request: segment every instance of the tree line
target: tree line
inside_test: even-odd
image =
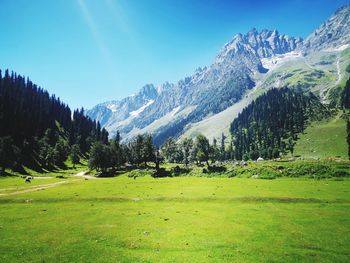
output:
[[[100,142],[96,142],[92,145],[89,156],[89,165],[90,169],[95,169],[103,174],[110,172],[114,172],[127,164],[133,166],[139,166],[148,167],[150,162],[154,163],[157,170],[159,169],[159,163],[164,161],[174,163],[183,163],[187,168],[190,163],[197,163],[195,164],[205,163],[210,170],[210,164],[218,160],[223,160],[227,158],[225,147],[225,141],[226,137],[223,134],[220,146],[214,138],[212,145],[204,135],[199,134],[194,139],[186,138],[179,142],[172,138],[168,138],[164,144],[158,149],[153,142],[152,135],[138,135],[131,141],[127,143],[121,143],[121,139],[118,131],[117,136],[105,144]]]
[[[58,166],[62,166],[65,161],[73,149],[73,153],[78,150],[78,156],[86,154],[95,141],[108,142],[108,132],[97,123],[84,115],[84,109],[76,110],[72,113],[69,107],[54,95],[50,95],[47,91],[34,84],[31,80],[15,73],[7,70],[3,73],[0,69],[0,166],[3,170],[8,167],[15,168],[19,168],[24,165],[40,170],[42,166],[49,169]]]

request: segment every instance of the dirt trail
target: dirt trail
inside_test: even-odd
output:
[[[64,184],[75,181],[78,181],[76,180],[68,180],[70,181],[65,181],[53,183],[41,185],[34,186],[24,190],[13,192],[12,193],[0,194],[0,197],[5,196],[11,196],[26,193],[43,190],[50,188],[55,187],[59,185]],[[14,188],[5,188],[0,190],[6,190],[14,190]]]
[[[84,175],[88,172],[87,171],[83,171],[83,172],[78,173],[73,176],[82,177],[86,179],[97,179],[97,177],[92,176],[88,175]]]
[[[11,196],[26,193],[43,190],[54,187],[71,182],[78,181],[77,179],[75,180],[70,180],[52,183],[32,186],[26,187],[16,187],[4,188],[0,189],[0,192],[2,191],[8,191],[20,189],[24,189],[22,190],[21,190],[9,193],[0,193],[0,195],[0,197],[5,196]],[[74,175],[75,176],[79,177],[83,177],[87,179],[97,179],[96,177],[85,175],[88,172],[86,171],[82,172],[80,172]],[[54,177],[45,177],[45,178],[46,179],[50,179]],[[44,178],[44,177],[33,177],[36,178],[40,178],[40,179]]]

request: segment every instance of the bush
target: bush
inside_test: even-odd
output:
[[[218,173],[222,172],[226,172],[227,170],[227,168],[223,166],[212,166],[208,168],[209,172],[220,172]]]
[[[176,167],[175,165],[175,167],[171,169],[171,173],[175,176],[178,176],[182,174],[188,174],[191,170],[187,168],[181,168],[181,167],[177,165]]]
[[[135,170],[131,170],[133,171],[128,172],[127,176],[130,178],[134,178],[148,176],[153,176],[153,171],[148,169],[143,170],[137,169]]]
[[[157,178],[168,177],[172,177],[172,176],[171,172],[166,171],[164,168],[160,168],[159,170],[152,174],[152,177]]]

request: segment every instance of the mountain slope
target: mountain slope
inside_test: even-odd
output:
[[[331,115],[328,110],[311,91],[307,94],[299,89],[294,89],[282,88],[280,89],[272,89],[256,99],[235,118],[230,127],[230,131],[234,139],[235,158],[241,161],[243,156],[249,154],[251,159],[255,160],[260,156],[264,158],[277,158],[279,152],[293,151],[293,143],[311,120],[318,120]]]
[[[301,134],[299,139],[296,143],[294,153],[297,156],[302,156],[308,158],[314,158],[339,157],[346,159],[347,157],[346,127],[346,121],[338,116],[334,118],[324,120],[317,122],[313,122],[310,126],[306,128],[303,134]]]
[[[118,110],[112,111],[110,103],[100,104],[88,112],[89,116],[100,121],[113,136],[118,129],[124,139],[128,140],[138,133],[148,132],[154,135],[155,141],[159,144],[170,136],[189,136],[201,132],[210,137],[221,135],[222,127],[227,133],[229,124],[236,115],[254,98],[267,89],[284,86],[297,87],[312,91],[321,97],[324,102],[329,102],[329,92],[347,76],[342,70],[349,60],[345,54],[346,45],[350,44],[348,31],[350,27],[349,17],[350,11],[350,6],[345,6],[337,11],[330,19],[314,32],[304,41],[300,38],[296,38],[282,35],[276,30],[263,30],[259,32],[255,28],[244,35],[238,34],[220,50],[212,65],[199,69],[193,74],[174,84],[167,83],[157,88],[153,87],[157,92],[153,98],[146,97],[138,103],[129,97],[121,101],[128,107],[120,107],[120,102],[113,102]],[[211,128],[219,122],[219,129]],[[230,112],[234,113],[230,119]]]

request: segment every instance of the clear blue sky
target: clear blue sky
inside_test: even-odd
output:
[[[98,103],[114,99],[120,99],[137,91],[146,83],[153,83],[157,85],[165,81],[175,82],[190,74],[199,66],[209,65],[221,47],[239,32],[246,33],[251,27],[274,29],[289,35],[305,37],[324,21],[332,12],[349,1],[335,0],[315,0],[265,1],[173,0],[2,0],[0,8],[0,69],[8,68],[28,77],[51,93],[54,93],[73,108],[82,107],[89,108]]]

